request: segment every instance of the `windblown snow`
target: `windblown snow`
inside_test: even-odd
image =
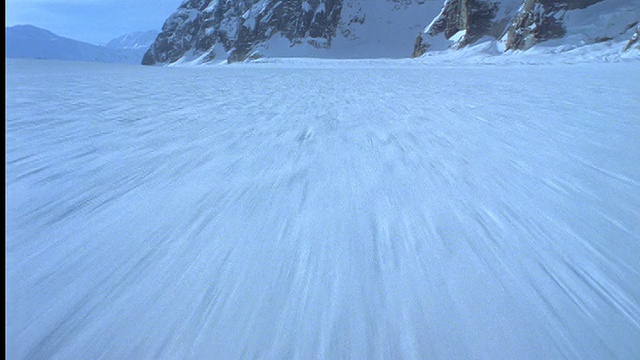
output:
[[[291,65],[287,62],[199,68],[164,68],[46,61],[6,60],[6,356],[12,359],[255,358],[640,358],[640,73],[636,62],[564,65],[446,65],[383,61],[334,61]]]

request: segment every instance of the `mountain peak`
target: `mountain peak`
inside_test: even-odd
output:
[[[155,30],[149,30],[145,31],[138,31],[122,35],[107,42],[102,45],[112,49],[129,49],[138,50],[143,49],[146,51],[149,47],[155,40],[159,32]]]
[[[24,36],[40,36],[59,37],[59,36],[48,30],[31,25],[27,24],[23,24],[21,25],[17,25],[5,28],[7,35],[12,34],[21,34]]]

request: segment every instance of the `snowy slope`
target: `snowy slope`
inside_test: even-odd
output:
[[[117,38],[113,39],[103,45],[106,47],[112,49],[123,49],[142,50],[146,52],[150,46],[155,40],[159,32],[155,30],[151,30],[147,31],[142,31],[125,34]]]
[[[640,359],[640,112],[638,63],[519,66],[422,65],[419,61],[359,61],[275,62],[204,68],[165,68],[41,61],[9,60],[6,69],[6,356],[11,359],[134,359],[273,358]]]
[[[607,40],[607,39],[627,41],[631,39],[631,36],[640,23],[640,0],[607,0],[593,5],[588,8],[575,10],[566,12],[563,17],[563,22],[566,32],[563,43],[572,45],[589,44]]]
[[[258,48],[265,57],[306,57],[329,58],[406,58],[410,56],[416,36],[423,28],[423,22],[424,16],[434,16],[443,2],[439,0],[408,0],[382,1],[352,0],[343,2],[338,29],[329,49],[318,49],[312,46],[297,46],[285,48],[278,48],[274,41],[268,42],[262,47]],[[274,47],[273,51],[268,47]]]
[[[145,64],[186,62],[199,63],[218,62],[227,60],[231,62],[264,56],[275,57],[290,57],[309,56],[327,58],[408,57],[411,53],[416,35],[422,30],[424,19],[435,16],[439,10],[444,0],[382,0],[378,1],[356,0],[234,0],[228,1],[206,0],[188,0],[165,22],[162,32],[144,59]]]
[[[140,51],[124,49],[113,49],[86,43],[62,37],[43,29],[28,25],[20,25],[6,28],[5,39],[6,58],[13,58],[52,59],[61,60],[88,61],[116,63],[139,64],[141,59]]]

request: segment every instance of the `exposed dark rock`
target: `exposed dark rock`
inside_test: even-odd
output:
[[[428,48],[427,44],[423,42],[423,39],[422,34],[418,34],[415,43],[414,48],[412,54],[412,58],[416,58],[421,56],[425,54]]]
[[[497,39],[504,33],[510,19],[509,12],[515,12],[518,5],[522,0],[446,0],[441,13],[425,31],[426,38],[422,41],[428,49],[438,36],[442,36],[446,39],[453,39],[452,48],[460,48],[474,43],[484,36],[490,36]]]

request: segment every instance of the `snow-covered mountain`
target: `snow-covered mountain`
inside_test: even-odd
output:
[[[424,29],[424,19],[436,16],[445,0],[292,0],[187,0],[166,20],[161,33],[144,58],[143,64],[170,63],[190,61],[197,63],[227,60],[231,62],[265,56],[291,57],[296,56],[310,56],[328,58],[362,58],[385,57],[396,58],[409,57],[416,35]]]
[[[146,51],[151,45],[155,40],[159,32],[155,30],[150,30],[146,31],[140,31],[127,34],[121,36],[117,38],[111,40],[105,43],[104,46],[111,49],[123,49],[142,50]]]
[[[82,42],[59,36],[49,31],[29,25],[20,25],[6,28],[6,42],[5,46],[7,58],[22,58],[68,60],[77,61],[91,61],[113,63],[139,64],[141,58],[140,51],[125,49],[114,49]]]
[[[440,13],[428,26],[416,42],[413,56],[420,56],[427,51],[451,48],[458,49],[485,39],[499,40],[502,50],[526,50],[540,43],[567,48],[586,45],[613,40],[618,41],[630,41],[640,20],[640,0],[447,0]]]
[[[428,51],[462,48],[486,40],[497,42],[496,53],[511,50],[526,50],[541,43],[563,50],[607,41],[628,42],[628,48],[637,44],[638,35],[634,38],[640,19],[640,0],[373,0],[186,0],[166,21],[161,32],[144,57],[143,64],[202,63],[225,60],[231,62],[262,57],[368,58],[383,57],[397,58],[422,55]]]

